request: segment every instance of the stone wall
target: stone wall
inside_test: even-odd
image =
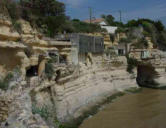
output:
[[[6,98],[7,97],[1,96],[0,97],[0,123],[4,121],[8,118],[8,113],[9,115],[8,111],[9,113],[9,108],[11,101]]]

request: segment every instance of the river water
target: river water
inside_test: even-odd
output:
[[[109,104],[105,106],[105,108],[92,117],[84,121],[80,127],[81,128],[166,128],[166,90],[143,89],[141,92],[134,94],[127,94],[117,99],[112,103]]]

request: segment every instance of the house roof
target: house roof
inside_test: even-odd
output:
[[[91,23],[98,24],[106,20],[102,19],[104,18],[99,18],[97,19],[92,19]],[[90,23],[90,22],[89,18],[88,20],[84,20],[84,22],[89,23]]]

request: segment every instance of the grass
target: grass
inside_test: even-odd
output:
[[[49,124],[51,121],[51,127],[52,125],[56,128],[75,128],[73,127],[72,127],[64,125],[58,121],[58,120],[53,117],[56,115],[52,114],[55,112],[52,113],[52,111],[51,113],[49,107],[45,106],[44,106],[40,108],[38,107],[34,104],[32,104],[32,113],[34,114],[38,114]]]
[[[32,105],[32,113],[35,114],[39,114],[43,119],[47,120],[49,118],[50,114],[47,107],[42,107],[40,108],[33,104]]]
[[[125,92],[130,93],[138,93],[142,91],[142,88],[133,87],[131,88],[130,88],[126,90],[125,91]]]

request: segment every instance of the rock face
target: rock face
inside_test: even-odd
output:
[[[89,65],[80,64],[80,66],[74,69],[76,70],[72,74],[64,75],[65,76],[59,78],[57,82],[57,83],[43,87],[34,91],[35,92],[33,98],[37,104],[37,106],[43,106],[48,105],[50,109],[54,109],[57,117],[59,121],[64,122],[70,122],[70,121],[79,117],[89,108],[98,103],[102,101],[108,97],[120,91],[123,91],[131,87],[138,87],[136,83],[136,78],[134,74],[130,75],[130,74],[126,72],[126,67],[119,67],[118,69],[109,65],[103,64],[99,58],[93,58],[93,65],[89,64]]]
[[[1,96],[0,99],[0,123],[1,123],[7,119],[9,111],[9,106],[11,102],[11,101],[3,96]]]
[[[166,86],[166,82],[165,78],[166,76],[166,72],[164,67],[159,67],[155,66],[157,67],[147,64],[141,64],[143,65],[139,65],[137,68],[137,82],[140,86],[154,88],[159,88],[165,86]]]
[[[157,87],[158,84],[155,80],[155,78],[159,77],[159,75],[155,70],[155,68],[151,65],[138,65],[137,70],[137,83],[141,86],[149,87],[147,86],[152,87]]]
[[[68,82],[61,86],[58,85],[53,88],[54,92],[57,95],[54,97],[54,101],[56,104],[56,111],[58,119],[63,122],[69,121],[70,119],[77,118],[82,115],[85,110],[84,109],[85,107],[90,106],[102,101],[104,99],[120,91],[123,91],[131,87],[137,87],[136,82],[134,78],[132,79],[130,75],[124,70],[126,69],[112,70],[92,70],[89,68],[85,74],[77,79],[73,81]]]
[[[17,56],[18,52],[25,51],[23,50],[27,47],[22,43],[20,42],[21,38],[20,34],[13,29],[12,26],[11,19],[5,6],[0,8],[4,10],[0,10],[0,43],[0,66],[4,68],[4,74],[1,74],[5,76],[5,72],[12,71],[15,67],[20,66],[21,68],[22,64],[21,65],[22,58],[19,56]]]
[[[30,88],[28,89],[24,89],[20,86],[17,86],[15,89],[11,90],[9,90],[6,92],[1,91],[0,94],[0,99],[1,97],[0,104],[0,123],[0,127],[3,128],[49,128],[40,116],[40,115],[35,114],[37,115],[32,114],[32,106],[30,92]],[[25,87],[25,84],[24,85]]]

